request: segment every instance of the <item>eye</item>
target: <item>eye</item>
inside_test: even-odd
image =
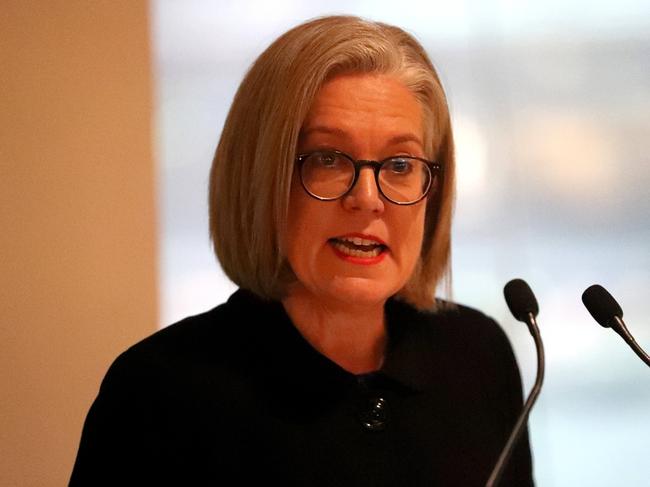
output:
[[[396,175],[406,175],[410,174],[413,170],[413,162],[408,158],[394,158],[384,163],[384,170],[387,170]]]
[[[321,165],[331,167],[335,165],[336,165],[337,159],[337,155],[333,153],[320,153],[318,156],[318,161]]]
[[[345,165],[344,158],[338,154],[334,152],[323,151],[314,153],[309,158],[311,163],[316,165],[321,168],[326,169],[334,169],[339,168]]]

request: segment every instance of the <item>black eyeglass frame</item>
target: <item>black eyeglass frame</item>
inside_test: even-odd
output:
[[[356,160],[344,152],[336,150],[318,150],[300,154],[295,159],[298,169],[301,185],[308,195],[320,201],[333,201],[344,197],[353,189],[357,182],[361,168],[368,166],[372,167],[374,173],[376,185],[381,195],[388,201],[394,204],[402,206],[407,206],[415,204],[419,202],[427,196],[433,184],[434,177],[444,169],[441,164],[420,157],[412,156],[392,156],[380,161],[368,160]],[[354,170],[354,176],[348,189],[339,196],[330,198],[319,196],[309,191],[304,182],[302,174],[302,167],[304,162],[308,157],[318,153],[325,154],[332,153],[343,157],[347,159],[353,164]],[[397,159],[414,159],[423,162],[429,170],[430,176],[429,182],[427,187],[420,198],[411,202],[398,202],[393,200],[384,193],[379,182],[379,173],[384,164]]]

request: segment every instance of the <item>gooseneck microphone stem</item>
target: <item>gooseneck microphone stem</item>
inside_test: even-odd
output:
[[[520,437],[527,422],[529,414],[541,391],[544,376],[545,364],[545,360],[543,344],[534,314],[530,311],[526,317],[525,322],[534,340],[537,353],[537,373],[535,382],[531,390],[520,415],[512,431],[486,484],[486,487],[496,487],[501,478],[504,469],[507,464],[516,444]]]
[[[650,357],[641,347],[630,333],[622,319],[618,316],[614,316],[613,322],[611,326],[613,330],[619,334],[632,349],[646,364],[646,365],[650,366]]]

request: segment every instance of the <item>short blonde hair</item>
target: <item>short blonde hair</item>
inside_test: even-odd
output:
[[[448,292],[450,283],[450,238],[454,183],[454,155],[452,131],[445,93],[434,68],[423,48],[412,36],[397,27],[349,16],[330,16],[309,21],[288,31],[271,44],[252,65],[238,89],[226,120],[211,168],[209,195],[210,233],[216,255],[228,277],[238,285],[268,299],[280,299],[285,296],[287,285],[296,280],[282,247],[282,237],[286,230],[290,190],[298,139],[303,122],[322,84],[340,73],[378,73],[394,76],[406,85],[422,105],[424,119],[426,156],[443,165],[442,177],[427,201],[423,247],[413,275],[397,296],[421,309],[434,309],[436,305],[435,292],[440,279],[445,278]]]

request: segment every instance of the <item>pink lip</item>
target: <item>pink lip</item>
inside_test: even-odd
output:
[[[357,257],[346,254],[338,250],[334,245],[330,245],[330,247],[336,256],[345,261],[353,264],[362,265],[374,265],[380,263],[386,256],[389,250],[384,241],[375,236],[356,232],[343,235],[336,238],[360,238],[373,241],[384,246],[384,250],[378,255],[374,257]]]
[[[350,263],[361,265],[372,265],[380,263],[385,257],[387,253],[387,250],[385,250],[375,257],[366,258],[350,256],[341,252],[333,246],[330,246],[336,256]]]

